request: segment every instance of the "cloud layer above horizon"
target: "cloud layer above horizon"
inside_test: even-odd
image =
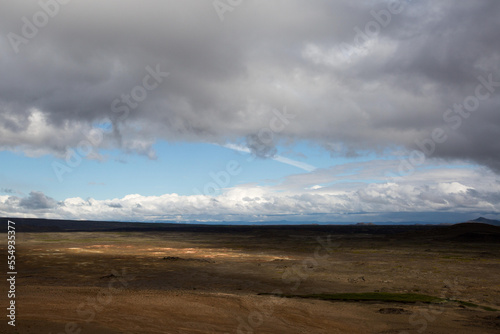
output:
[[[292,221],[337,222],[362,220],[383,221],[395,213],[433,212],[447,214],[451,217],[461,214],[488,214],[492,218],[500,218],[500,182],[495,174],[484,168],[458,168],[451,170],[445,166],[421,170],[402,178],[387,178],[385,171],[397,168],[398,161],[380,160],[363,163],[348,164],[287,177],[282,183],[272,186],[261,186],[254,184],[246,184],[226,189],[218,196],[199,195],[181,196],[175,193],[158,196],[145,196],[138,194],[107,200],[83,199],[78,197],[57,201],[40,192],[31,192],[28,196],[22,197],[11,195],[0,196],[0,215],[5,216],[38,218],[139,221],[177,221],[184,222],[239,221],[266,222],[284,220]],[[439,215],[433,215],[430,222],[437,222]]]

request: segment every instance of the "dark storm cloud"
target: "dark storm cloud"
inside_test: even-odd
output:
[[[78,144],[95,122],[112,121],[114,132],[106,135],[96,146],[116,147],[154,157],[150,147],[158,139],[212,142],[245,141],[253,151],[258,143],[263,156],[273,156],[273,145],[262,146],[255,139],[274,117],[272,110],[286,106],[296,117],[274,134],[271,143],[307,139],[341,153],[398,146],[421,150],[417,143],[430,139],[435,128],[445,128],[448,139],[436,144],[429,157],[468,159],[500,171],[500,85],[499,63],[500,59],[500,2],[493,0],[465,1],[404,1],[404,11],[384,18],[389,1],[314,1],[257,1],[247,2],[226,13],[222,23],[210,1],[69,1],[25,44],[18,44],[18,54],[12,48],[12,33],[22,36],[23,25],[41,10],[40,4],[9,0],[3,2],[0,17],[0,70],[0,148],[21,149],[30,154],[59,153]],[[454,104],[464,104],[468,96],[474,96],[481,77],[487,81],[490,75],[493,83],[487,99],[480,100],[476,109],[466,117],[453,110]],[[370,38],[357,34],[375,21],[372,10],[380,15],[379,31]],[[170,73],[153,90],[154,81],[148,68]],[[449,107],[453,112],[443,118]]]

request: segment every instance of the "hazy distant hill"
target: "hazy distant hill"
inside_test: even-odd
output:
[[[500,221],[496,220],[489,219],[482,217],[480,217],[478,218],[467,222],[476,223],[483,223],[492,225],[496,226],[500,226]]]

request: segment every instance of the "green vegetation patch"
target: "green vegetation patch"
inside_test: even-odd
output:
[[[373,292],[368,293],[343,293],[321,294],[294,295],[290,294],[270,294],[262,293],[258,295],[273,295],[288,298],[302,298],[335,301],[373,301],[390,302],[413,303],[419,302],[426,303],[442,303],[447,301],[444,299],[422,294],[408,293],[395,293]]]
[[[460,305],[470,307],[476,308],[480,308],[487,311],[497,311],[499,310],[489,307],[485,306],[481,306],[473,303],[457,300],[449,300],[451,301],[458,302]]]
[[[450,302],[455,302],[468,307],[478,307],[487,311],[499,311],[490,307],[477,305],[472,303],[458,300],[441,298],[428,295],[412,293],[396,293],[374,292],[369,292],[367,293],[351,293],[311,294],[303,295],[283,294],[259,293],[259,295],[269,295],[287,298],[300,298],[333,301],[354,301],[359,302],[368,301],[387,302],[410,303],[416,303],[418,302],[431,304],[436,304]]]

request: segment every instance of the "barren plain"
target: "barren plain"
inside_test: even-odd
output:
[[[17,326],[13,328],[4,320],[0,325],[0,333],[279,333],[500,333],[500,247],[497,226],[463,224],[448,227],[340,226],[204,227],[169,230],[94,231],[50,232],[18,232],[17,237]]]

